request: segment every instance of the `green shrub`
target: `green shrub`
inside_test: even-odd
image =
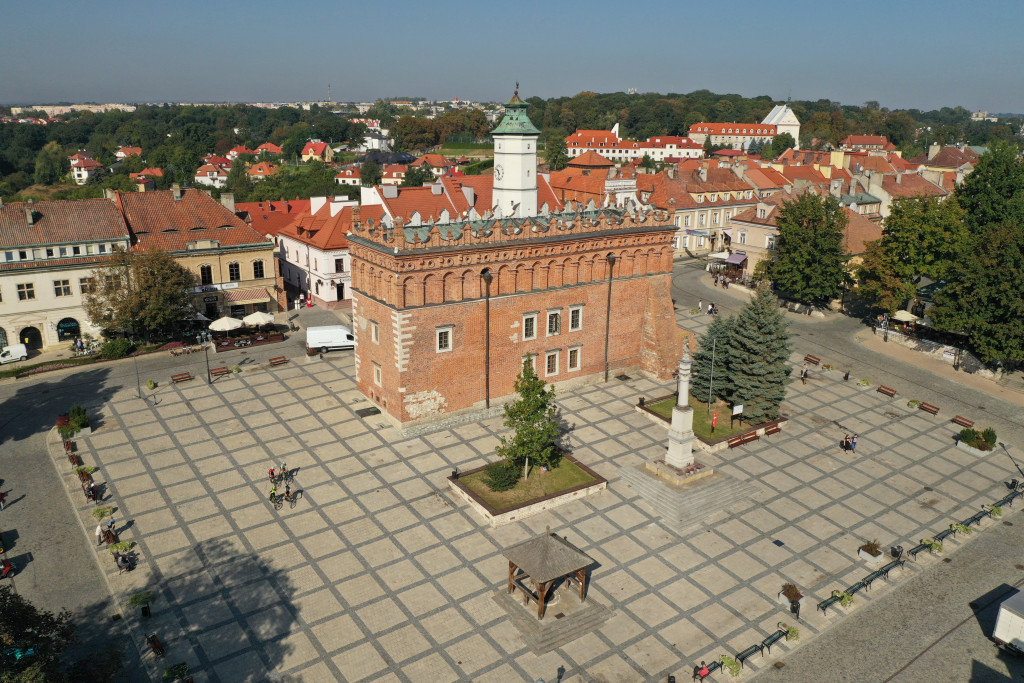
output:
[[[489,464],[485,470],[484,483],[493,491],[504,491],[509,490],[516,486],[521,476],[521,471],[519,467],[515,465],[510,466],[503,461]]]
[[[726,655],[721,655],[720,661],[723,669],[729,672],[731,676],[739,676],[741,669],[741,665],[734,659]]]
[[[994,447],[997,441],[997,435],[994,429],[989,427],[982,432],[982,436],[984,440],[990,447]]]
[[[157,384],[155,380],[151,379],[149,379],[146,384],[147,388],[151,390],[154,390],[157,386]]]
[[[968,444],[972,444],[975,440],[978,434],[976,430],[969,428],[965,428],[960,431],[959,436],[960,440]]]
[[[129,340],[121,338],[109,341],[103,344],[100,351],[100,357],[107,359],[116,359],[125,357],[131,353],[134,347]]]
[[[186,662],[183,662],[167,667],[164,671],[162,678],[165,681],[176,681],[185,678],[189,673],[189,668]]]
[[[66,441],[72,438],[77,431],[74,427],[69,424],[67,425],[62,425],[57,427],[58,434],[61,436],[62,441]]]
[[[129,604],[132,606],[141,606],[149,604],[155,601],[156,597],[155,593],[151,591],[147,591],[134,594],[129,598]]]
[[[89,418],[85,410],[82,406],[75,404],[69,411],[70,425],[75,428],[76,431],[89,427],[90,423]]]
[[[110,507],[104,507],[102,508],[94,509],[91,514],[95,518],[98,520],[102,520],[104,518],[113,514],[116,508]]]

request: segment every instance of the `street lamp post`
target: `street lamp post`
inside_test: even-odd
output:
[[[490,349],[489,315],[490,303],[490,287],[493,276],[489,269],[484,269],[480,274],[485,286],[484,298],[485,296],[485,369],[485,409],[489,410],[490,406],[489,373],[490,365],[489,353]]]
[[[610,319],[612,296],[613,268],[616,261],[616,256],[610,252],[607,256],[608,270],[608,283],[607,300],[605,346],[604,354],[605,368],[605,374],[604,381],[609,382],[609,348],[610,326]]]
[[[1022,477],[1022,481],[1024,481],[1024,471],[1014,458],[1009,453],[1004,443],[999,441],[999,444],[1003,449],[1006,454],[1014,465]]]
[[[208,378],[208,385],[212,383],[212,375],[210,369],[208,354],[209,344],[213,336],[207,331],[201,334],[201,338],[202,338]]]

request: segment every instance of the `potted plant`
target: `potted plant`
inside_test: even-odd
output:
[[[100,521],[106,517],[112,516],[116,509],[112,507],[105,507],[94,509],[91,513],[93,517]]]
[[[859,380],[858,379],[857,385],[861,387],[866,387],[870,386],[870,380],[866,379],[867,378],[863,378]]]
[[[933,539],[921,539],[920,543],[929,547],[930,552],[937,554],[942,552],[943,548],[942,543]]]
[[[141,608],[141,615],[147,618],[151,616],[150,604],[155,600],[156,595],[151,591],[144,591],[132,595],[129,599],[129,605]]]
[[[720,659],[722,668],[730,673],[734,677],[739,675],[741,670],[741,665],[735,659],[723,654]]]
[[[984,504],[981,508],[989,512],[991,517],[998,517],[1002,515],[1003,511],[1001,507],[997,505],[988,506]]]
[[[77,431],[69,424],[63,424],[56,427],[57,430],[62,442],[68,442],[74,435]]]
[[[950,525],[950,529],[954,531],[955,533],[965,535],[969,535],[972,533],[971,528],[961,523],[954,523]]]
[[[70,420],[70,424],[74,427],[76,431],[80,431],[90,435],[92,431],[89,418],[85,410],[81,405],[74,404],[68,413]]]
[[[156,389],[157,385],[156,381],[152,379],[148,379],[146,384],[147,388],[152,391],[152,390]]]
[[[189,674],[189,668],[186,662],[180,662],[180,663],[167,667],[163,673],[162,680],[170,682],[182,680],[186,678]]]
[[[845,608],[851,606],[853,603],[853,597],[848,592],[835,590],[834,589],[833,594],[834,597],[839,597],[839,604]]]
[[[786,632],[785,639],[788,641],[795,641],[799,640],[800,635],[798,629],[790,626],[783,622],[779,622],[778,625],[779,629]]]
[[[859,557],[870,564],[878,564],[883,558],[883,556],[879,542],[875,539],[860,546],[858,550]]]
[[[778,595],[779,602],[785,604],[791,604],[795,602],[799,602],[803,597],[795,585],[791,583],[784,583]]]
[[[97,470],[97,468],[93,466],[79,466],[75,470],[81,482],[86,483],[91,482],[91,474]]]
[[[908,401],[907,406],[911,408],[916,408],[921,404],[921,400],[917,399],[912,399]]]

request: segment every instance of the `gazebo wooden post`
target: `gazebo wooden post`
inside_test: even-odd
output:
[[[579,590],[581,602],[585,601],[586,595],[585,591],[586,589],[586,567],[584,567],[575,571],[574,574],[579,584]]]
[[[547,593],[550,587],[553,583],[553,580],[542,584],[534,581],[538,598],[538,619],[542,619],[544,614],[545,604],[547,597]]]
[[[508,593],[513,594],[515,590],[515,585],[514,578],[517,567],[512,561],[509,561],[508,586]]]

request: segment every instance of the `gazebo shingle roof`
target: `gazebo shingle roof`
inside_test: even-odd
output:
[[[537,582],[544,583],[556,579],[593,564],[594,560],[563,538],[549,533],[519,543],[503,551],[504,557],[521,569]]]

